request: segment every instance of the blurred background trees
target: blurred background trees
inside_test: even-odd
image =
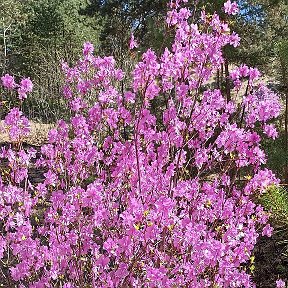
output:
[[[1,74],[8,73],[16,76],[25,75],[30,76],[34,84],[34,92],[33,97],[30,97],[25,104],[25,109],[29,117],[47,122],[54,121],[61,116],[66,108],[61,101],[61,93],[62,79],[60,65],[62,60],[71,63],[77,59],[81,52],[83,42],[88,41],[95,43],[96,48],[99,43],[99,37],[101,29],[101,17],[89,17],[82,14],[81,12],[89,4],[84,0],[27,0],[23,1],[17,0],[5,0],[0,5],[1,14],[0,40]]]

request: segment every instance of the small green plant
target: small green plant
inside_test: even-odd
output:
[[[266,192],[261,196],[260,200],[261,204],[269,211],[271,211],[272,221],[274,221],[276,225],[281,227],[284,228],[288,228],[288,188],[287,188],[283,186],[273,186],[266,190]]]

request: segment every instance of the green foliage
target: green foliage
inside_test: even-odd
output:
[[[0,3],[0,71],[2,70],[4,72],[9,71],[13,69],[15,73],[15,67],[17,67],[17,42],[15,39],[19,38],[21,33],[21,29],[25,23],[27,19],[27,14],[23,10],[23,4],[21,1],[13,0],[2,0]]]
[[[21,35],[16,39],[19,57],[17,57],[20,67],[18,68],[19,74],[30,76],[33,80],[35,89],[33,95],[31,95],[24,108],[26,113],[34,119],[36,118],[45,122],[53,122],[62,117],[66,117],[67,108],[61,100],[63,81],[60,65],[61,61],[74,62],[79,56],[82,46],[85,41],[91,41],[97,49],[99,41],[99,36],[101,28],[101,18],[92,18],[82,15],[81,11],[88,5],[87,1],[83,0],[32,0],[25,2],[24,8],[27,18],[25,25],[21,30]]]
[[[263,147],[268,157],[266,166],[273,171],[280,179],[284,181],[285,175],[285,162],[287,157],[285,149],[285,138],[284,131],[283,133],[281,126],[283,125],[278,125],[278,130],[280,130],[280,133],[278,138],[274,140],[270,139],[266,139],[263,143]],[[283,118],[282,121],[283,123]]]
[[[95,0],[91,0],[89,5],[83,10],[83,14],[87,15],[93,18],[98,17],[98,12],[104,18],[103,29],[101,35],[101,50],[103,54],[109,54],[114,55],[117,59],[128,50],[128,45],[131,32],[133,31],[136,37],[141,43],[141,47],[144,49],[151,46],[152,42],[156,43],[156,37],[151,37],[154,31],[161,31],[163,26],[162,21],[157,21],[157,19],[164,19],[167,8],[167,0],[111,0],[107,1]],[[158,44],[161,42],[162,36],[158,40]],[[157,23],[161,23],[158,27]]]
[[[282,186],[280,187],[275,186],[271,187],[261,196],[260,201],[262,205],[267,209],[265,210],[271,211],[271,216],[273,221],[279,226],[283,227],[288,228],[288,190]]]
[[[85,0],[62,0],[58,1],[54,0],[42,0],[38,1],[31,1],[29,6],[27,8],[30,12],[29,22],[27,26],[26,32],[30,34],[30,37],[36,37],[38,41],[47,44],[52,44],[62,46],[68,42],[70,50],[70,53],[82,46],[83,42],[88,41],[95,42],[97,45],[99,34],[99,20],[91,20],[91,18],[83,16],[81,12],[87,3]],[[75,56],[73,52],[73,56]]]
[[[288,71],[287,73],[288,67],[288,40],[284,39],[285,40],[281,40],[276,44],[276,48],[280,62],[281,71],[282,81],[286,84],[285,82],[288,81],[287,79]]]

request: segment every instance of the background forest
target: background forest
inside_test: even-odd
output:
[[[21,0],[0,0],[0,75],[8,73],[18,79],[25,75],[31,78],[34,84],[34,91],[26,101],[23,108],[28,118],[41,123],[54,123],[61,118],[67,119],[69,112],[61,96],[64,79],[61,70],[61,60],[72,64],[78,59],[85,41],[90,41],[94,46],[98,55],[113,55],[121,69],[128,72],[132,70],[134,62],[138,61],[141,54],[150,46],[161,53],[171,40],[173,32],[165,31],[164,21],[167,10],[167,1],[163,0]],[[282,188],[269,191],[259,200],[267,209],[271,209],[275,230],[271,239],[263,238],[256,248],[256,258],[248,268],[257,275],[256,283],[261,287],[269,287],[269,279],[277,277],[288,278],[288,195],[285,188],[288,183],[288,29],[288,0],[238,0],[241,13],[228,20],[231,28],[241,36],[241,49],[227,48],[225,52],[226,60],[212,85],[219,88],[228,99],[232,97],[230,89],[231,84],[228,76],[234,65],[243,63],[258,67],[264,74],[269,87],[281,95],[283,102],[283,112],[276,124],[279,129],[280,137],[274,141],[268,140],[264,143],[269,158],[268,165],[282,181]],[[186,5],[196,8],[195,22],[204,5],[208,11],[216,11],[225,18],[222,8],[224,0],[211,1],[197,0]],[[129,42],[132,32],[140,45],[137,49],[129,50]],[[0,114],[4,115],[4,110],[12,107],[14,103],[2,103]],[[127,85],[130,79],[126,79]]]

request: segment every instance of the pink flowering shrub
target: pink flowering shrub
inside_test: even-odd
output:
[[[235,93],[244,85],[248,85],[241,104],[226,100],[219,90],[206,88],[205,84],[212,78],[224,61],[222,51],[225,45],[239,45],[239,37],[216,15],[206,15],[203,10],[200,24],[190,23],[191,10],[181,7],[181,0],[172,1],[167,18],[168,27],[175,30],[174,43],[159,56],[149,48],[133,71],[131,88],[123,93],[117,89],[124,76],[112,57],[95,57],[91,42],[84,45],[83,56],[73,68],[63,63],[66,84],[63,93],[73,114],[70,122],[60,121],[55,129],[50,130],[47,144],[41,147],[41,155],[36,158],[36,150],[23,148],[21,143],[29,131],[29,122],[18,108],[13,108],[5,118],[2,129],[7,130],[12,142],[11,146],[2,148],[0,152],[1,167],[0,186],[0,235],[1,282],[10,287],[200,287],[255,287],[247,266],[258,237],[272,234],[272,228],[267,222],[270,215],[252,201],[269,186],[279,183],[272,172],[261,167],[267,159],[261,147],[261,136],[277,137],[277,131],[268,123],[280,113],[279,97],[255,81],[260,75],[257,69],[241,66],[233,71],[231,78],[235,83]],[[30,80],[22,80],[19,85],[8,75],[2,79],[5,88],[16,89],[21,100],[33,89]],[[45,170],[43,181],[37,184],[30,181],[29,169],[34,166]],[[229,0],[224,10],[231,15],[238,9]],[[152,109],[155,99],[161,99],[163,106]],[[95,102],[88,101],[93,95]]]
[[[27,98],[27,93],[32,92],[33,88],[33,84],[30,78],[25,78],[21,80],[20,84],[16,84],[14,77],[8,74],[5,74],[5,75],[1,77],[1,79],[3,87],[7,88],[8,89],[17,89],[18,93],[18,98],[21,100],[23,100]]]

